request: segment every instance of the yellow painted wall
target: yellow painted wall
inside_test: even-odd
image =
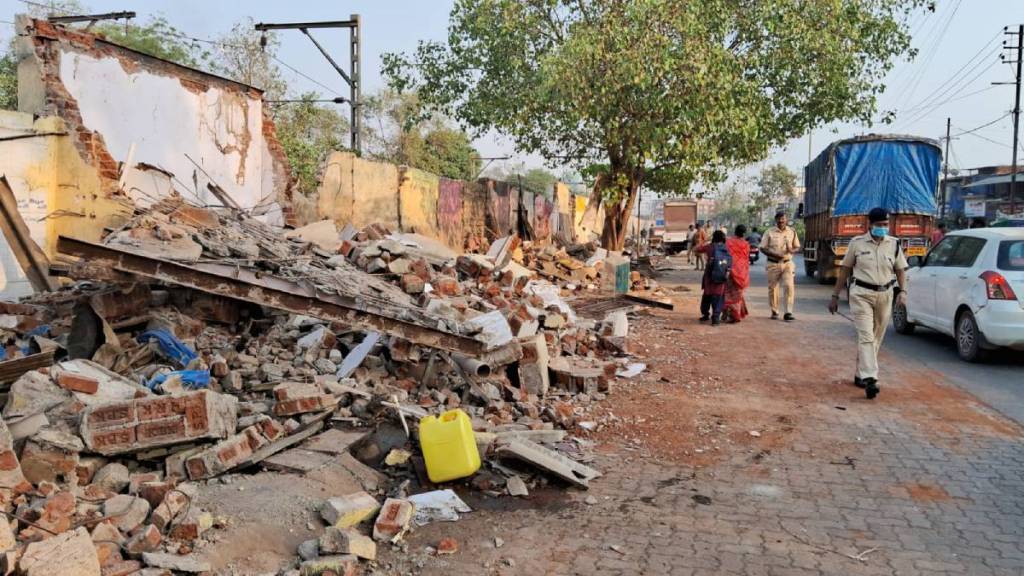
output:
[[[399,191],[399,204],[401,228],[405,231],[418,233],[433,237],[439,237],[437,226],[437,210],[439,187],[439,177],[431,173],[408,167],[402,167],[401,171]]]
[[[118,226],[131,216],[132,208],[125,199],[111,196],[104,190],[96,169],[84,163],[69,136],[59,134],[66,132],[63,120],[54,117],[42,118],[32,121],[32,115],[0,111],[0,134],[6,136],[32,134],[34,137],[0,142],[0,174],[5,175],[17,200],[19,210],[34,240],[52,262],[59,259],[56,249],[58,236],[63,235],[96,242],[101,239],[104,228]],[[5,239],[0,237],[0,298],[10,300],[32,292]]]
[[[399,224],[397,191],[399,170],[394,165],[360,159],[350,152],[332,152],[327,159],[318,194],[318,212],[320,217],[333,219],[340,227],[350,223],[358,229],[373,223],[379,223],[396,230]]]

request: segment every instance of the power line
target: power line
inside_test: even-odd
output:
[[[990,138],[977,133],[971,132],[967,132],[964,134],[973,136],[989,142],[1003,147],[1012,149],[1012,145],[1007,144],[1003,142],[1000,142]]]
[[[961,136],[967,134],[972,134],[982,129],[992,125],[1002,120],[1011,114],[1008,112],[1003,115],[991,121],[969,130],[964,131],[953,135],[952,137],[956,137]]]
[[[956,93],[950,98],[934,104],[927,108],[934,108],[948,103],[962,100],[980,93],[982,93],[996,88],[996,86],[988,86],[979,90],[957,97]],[[907,109],[903,112],[915,112],[925,107],[920,107],[918,108]]]
[[[953,97],[958,95],[1000,62],[996,59],[988,66],[983,69],[949,96]],[[933,111],[941,104],[936,104],[927,107],[923,110],[913,114],[906,121],[906,127],[918,122],[929,115]]]
[[[922,45],[922,49],[931,42],[930,47],[925,50],[926,53],[925,60],[910,78],[896,98],[897,102],[903,99],[905,93],[908,101],[912,98],[919,84],[936,53],[938,45],[940,44],[947,30],[960,6],[961,0],[957,0],[957,4],[946,19],[944,24],[940,24],[930,30]],[[939,32],[932,41],[932,34],[937,31]],[[941,18],[935,22],[942,22]],[[906,92],[909,87],[909,93]]]
[[[984,53],[1001,34],[1002,30],[998,30],[991,38],[987,40],[977,52],[944,82],[933,90],[932,94],[920,101],[915,105],[908,108],[908,110],[919,108],[928,104],[933,101],[945,96],[948,91],[952,89],[970,74],[977,66],[967,70],[970,65]],[[961,79],[960,73],[967,71]],[[993,53],[998,52],[998,48]]]

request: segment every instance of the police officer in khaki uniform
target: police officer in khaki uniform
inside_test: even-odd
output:
[[[784,212],[779,211],[775,216],[776,227],[768,229],[761,238],[760,250],[766,257],[768,261],[766,269],[768,279],[769,297],[772,319],[777,319],[779,315],[779,294],[780,286],[785,289],[784,310],[784,321],[794,321],[793,313],[795,298],[795,265],[792,260],[793,255],[800,252],[801,246],[795,230],[787,226],[787,218]]]
[[[854,380],[855,385],[864,388],[868,399],[874,399],[879,392],[877,355],[891,315],[894,284],[899,286],[898,298],[905,304],[906,293],[905,272],[908,266],[898,239],[888,235],[888,213],[883,208],[874,208],[869,212],[870,232],[856,237],[851,240],[839,271],[836,286],[829,305],[830,312],[836,314],[839,295],[849,276],[853,278],[849,289],[850,307],[858,336],[857,370]]]

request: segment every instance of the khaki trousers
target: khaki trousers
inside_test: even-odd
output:
[[[883,292],[868,290],[855,285],[850,287],[850,307],[858,338],[857,370],[856,374],[860,379],[878,377],[878,365],[877,356],[881,345],[891,316],[893,292],[891,289]]]
[[[768,282],[769,299],[771,311],[776,314],[779,313],[779,296],[780,286],[785,290],[784,313],[792,313],[794,309],[795,295],[795,265],[791,259],[787,262],[773,263],[769,262],[766,267]]]

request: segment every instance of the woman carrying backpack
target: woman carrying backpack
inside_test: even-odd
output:
[[[701,317],[699,321],[704,322],[710,319],[713,326],[721,324],[721,316],[725,300],[725,292],[732,265],[732,258],[726,245],[726,234],[720,230],[715,230],[710,242],[697,247],[696,251],[700,254],[708,256],[702,281]]]

